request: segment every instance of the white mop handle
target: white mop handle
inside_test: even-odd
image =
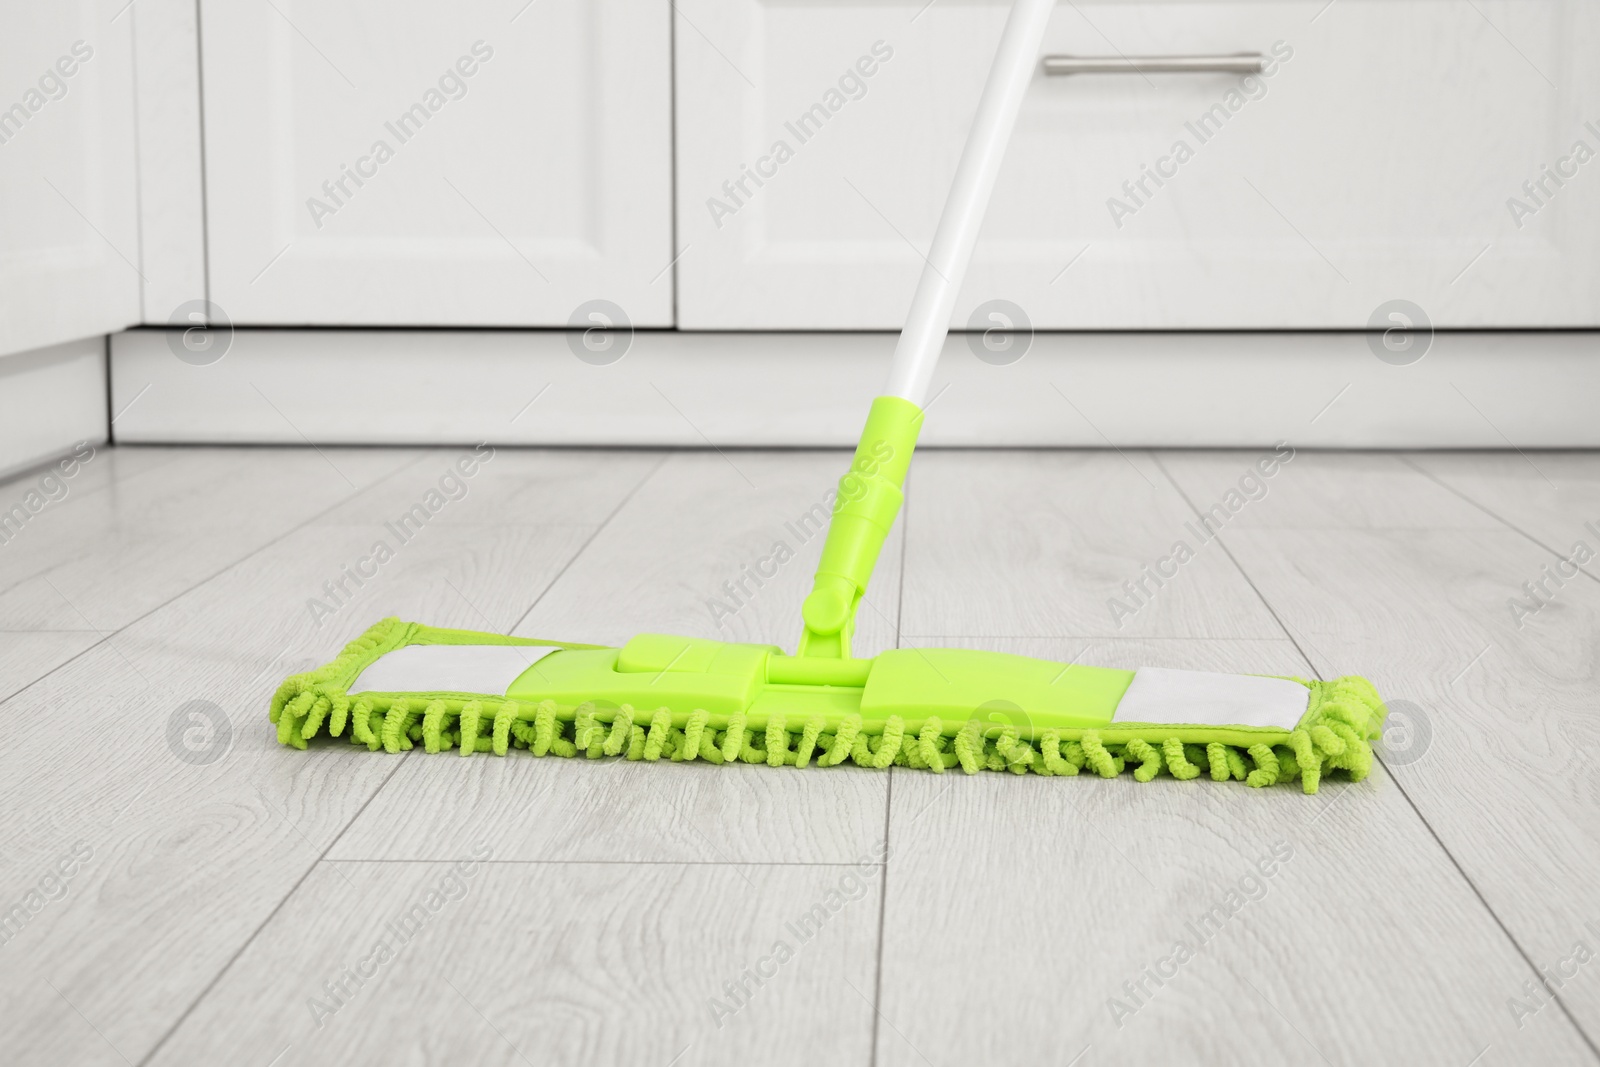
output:
[[[1042,40],[1055,0],[1015,0],[1006,24],[905,325],[899,339],[885,393],[922,406],[927,397],[937,360],[946,338],[954,306],[1022,100],[1033,75]]]

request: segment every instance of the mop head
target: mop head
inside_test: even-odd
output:
[[[281,743],[302,749],[321,733],[392,754],[422,744],[428,753],[457,749],[462,755],[525,749],[533,754],[806,767],[854,763],[860,766],[1071,776],[1085,770],[1110,779],[1130,768],[1145,783],[1162,774],[1263,787],[1298,779],[1305,793],[1315,793],[1322,776],[1337,769],[1356,782],[1368,775],[1386,710],[1371,683],[1356,676],[1324,681],[1155,669],[1125,671],[963,649],[899,649],[861,660],[785,656],[778,647],[642,634],[620,649],[435,628],[391,618],[374,625],[325,666],[284,680],[269,711]]]

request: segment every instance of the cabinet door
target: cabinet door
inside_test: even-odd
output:
[[[0,355],[115,331],[139,321],[140,284],[129,15],[113,18],[118,5],[80,0],[58,0],[45,4],[7,4],[0,23],[0,193]]]
[[[449,4],[412,0],[274,0],[268,3],[201,0],[211,300],[235,323],[562,326],[586,301],[610,300],[636,325],[672,324],[669,25],[666,5],[624,0],[459,0]]]
[[[1040,328],[1361,328],[1403,299],[1440,326],[1596,326],[1600,317],[1600,5],[1587,0],[1192,0],[1081,0],[1056,7],[1044,52],[1091,56],[1260,52],[1272,57],[1271,76],[1173,74],[1035,75],[951,324],[965,329],[989,299],[1010,299]],[[998,0],[882,0],[848,5],[817,0],[679,0],[684,19],[676,38],[680,326],[687,328],[898,328],[909,304],[1009,5]]]

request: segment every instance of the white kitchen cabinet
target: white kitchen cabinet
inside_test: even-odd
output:
[[[671,46],[667,4],[620,0],[470,0],[449,4],[409,0],[272,1],[200,0],[210,298],[234,324],[556,326],[592,299],[610,301],[635,325],[666,326],[673,323],[671,219]]]
[[[1600,18],[1593,0],[1243,0],[1080,0],[1057,7],[1046,41],[1046,54],[1147,55],[1259,51],[1275,57],[1271,77],[1196,74],[1035,76],[951,325],[961,329],[988,300],[1014,301],[1037,329],[1363,328],[1393,300],[1411,301],[1436,327],[1600,325]],[[899,0],[844,4],[810,0],[680,0],[676,73],[679,326],[694,329],[897,329],[909,304],[1008,6],[1001,0]]]
[[[201,99],[197,7],[195,0],[139,0],[128,10],[133,22],[139,149],[140,231],[142,240],[143,316],[144,324],[193,323],[188,314],[199,309],[206,294],[204,169],[201,154]]]
[[[0,355],[108,333],[140,321],[140,282],[130,24],[126,12],[116,18],[119,4],[89,0],[61,0],[46,4],[7,4],[0,23],[0,173]]]

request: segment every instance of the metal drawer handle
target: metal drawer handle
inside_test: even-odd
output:
[[[1052,55],[1042,59],[1046,75],[1096,74],[1101,73],[1263,73],[1266,58],[1259,52],[1226,55],[1126,56],[1086,56]]]

